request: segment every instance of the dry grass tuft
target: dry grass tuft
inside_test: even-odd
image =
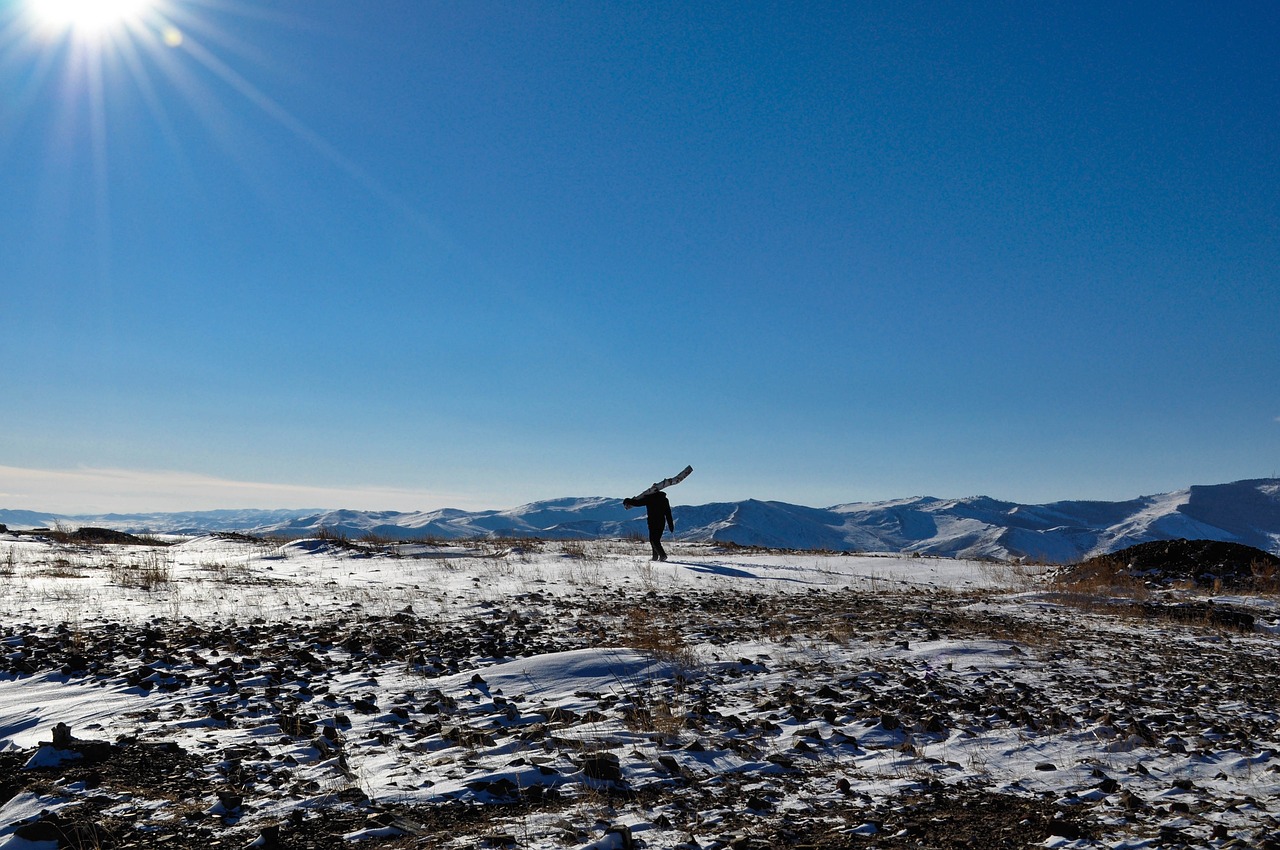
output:
[[[1058,574],[1053,580],[1053,585],[1065,595],[1099,599],[1118,597],[1134,600],[1147,600],[1151,595],[1151,590],[1141,576],[1134,575],[1125,560],[1117,558],[1098,558]]]
[[[1273,595],[1280,594],[1280,568],[1273,563],[1260,560],[1251,561],[1250,567],[1256,592],[1266,595]]]
[[[691,668],[697,665],[696,653],[686,642],[681,630],[659,612],[649,607],[638,605],[625,611],[622,626],[622,638],[626,645],[659,659],[673,663],[682,668]]]
[[[588,559],[588,552],[586,544],[583,541],[575,540],[564,541],[561,545],[561,550],[564,557],[581,560]]]
[[[114,581],[124,587],[131,587],[149,591],[171,583],[174,579],[172,559],[165,550],[156,549],[117,564],[111,565],[111,574]]]
[[[991,561],[979,563],[979,571],[986,580],[997,586],[1017,591],[1024,591],[1040,585],[1051,568],[1048,564],[1025,561]]]

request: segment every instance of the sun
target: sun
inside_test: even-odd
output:
[[[43,27],[54,31],[71,32],[83,36],[94,36],[121,27],[133,25],[155,4],[156,0],[27,0],[28,10]]]

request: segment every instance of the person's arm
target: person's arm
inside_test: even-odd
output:
[[[666,506],[666,519],[669,530],[674,534],[674,521],[669,501]]]

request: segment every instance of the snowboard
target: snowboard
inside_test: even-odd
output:
[[[648,488],[633,498],[640,499],[657,491],[662,490],[675,485],[684,480],[692,471],[692,465],[686,467],[674,476],[654,483]]]

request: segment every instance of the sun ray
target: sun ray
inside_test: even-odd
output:
[[[372,195],[411,220],[435,239],[443,241],[445,237],[437,225],[401,196],[375,177],[366,169],[342,152],[243,76],[210,52],[193,43],[188,51],[191,56],[233,88],[243,97],[296,137],[345,173]]]
[[[227,14],[304,28],[317,25],[305,17],[285,16],[253,3],[230,0],[18,0],[7,6],[0,0],[0,48],[0,63],[21,62],[32,96],[17,91],[0,108],[0,148],[50,88],[58,88],[48,167],[68,173],[81,162],[89,170],[85,198],[91,201],[100,256],[99,271],[106,278],[110,273],[111,189],[112,125],[121,114],[111,108],[119,82],[129,81],[185,173],[188,165],[178,123],[193,116],[249,178],[260,165],[244,135],[253,120],[243,107],[247,104],[381,202],[440,244],[451,243],[440,224],[254,82],[236,65],[271,66],[276,62],[269,52],[217,22],[219,15]],[[189,108],[190,116],[173,111],[181,104]],[[177,102],[165,97],[166,92],[178,92]]]

